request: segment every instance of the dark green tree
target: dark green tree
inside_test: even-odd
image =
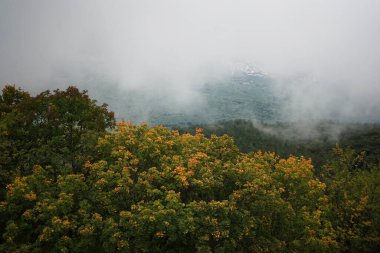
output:
[[[93,153],[93,149],[98,137],[105,133],[106,129],[114,127],[114,114],[107,110],[107,104],[97,105],[96,101],[89,98],[86,91],[80,91],[75,87],[69,87],[65,90],[45,91],[33,97],[27,92],[7,84],[3,89],[0,98],[0,147],[1,151],[0,172],[2,176],[1,187],[9,182],[9,178],[16,172],[26,175],[30,173],[34,165],[50,166],[53,171],[58,168],[66,168],[74,171],[79,169],[86,160],[90,160]]]

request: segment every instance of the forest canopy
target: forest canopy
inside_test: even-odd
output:
[[[366,163],[366,154],[338,147],[334,148],[334,157],[316,169],[310,160],[301,156],[280,157],[272,152],[241,152],[231,136],[205,136],[202,129],[196,129],[195,134],[183,133],[160,126],[137,125],[127,122],[114,123],[113,115],[105,105],[100,106],[77,88],[71,86],[65,91],[44,92],[35,96],[13,86],[6,86],[0,97],[1,123],[1,163],[2,187],[0,209],[2,233],[0,252],[370,252],[380,250],[380,171],[378,165]]]

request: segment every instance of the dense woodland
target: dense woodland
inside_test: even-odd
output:
[[[207,124],[199,124],[185,127],[177,126],[172,127],[183,133],[187,132],[194,133],[197,128],[202,128],[206,136],[211,136],[213,133],[219,136],[226,134],[234,138],[236,144],[242,152],[265,151],[273,151],[284,158],[291,155],[304,156],[311,159],[314,165],[319,167],[325,164],[328,160],[333,159],[333,152],[331,152],[337,145],[341,147],[352,149],[359,153],[365,150],[366,161],[375,164],[379,165],[380,161],[380,125],[377,123],[369,123],[363,124],[355,123],[339,123],[328,121],[324,121],[308,123],[302,122],[288,123],[284,122],[268,123],[259,123],[248,120],[230,120]]]
[[[380,248],[380,180],[378,126],[363,126],[368,130],[345,132],[340,136],[340,147],[335,140],[314,141],[264,134],[248,121],[222,122],[216,125],[178,131],[160,126],[137,125],[127,122],[115,122],[113,113],[108,111],[107,105],[100,105],[85,93],[72,86],[64,90],[46,91],[34,96],[14,86],[7,85],[3,89],[0,98],[0,231],[1,235],[0,252],[378,252]],[[319,146],[312,148],[315,141]]]

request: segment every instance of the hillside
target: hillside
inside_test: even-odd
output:
[[[307,157],[293,155],[282,157],[273,152],[241,152],[229,135],[215,136],[208,133],[220,131],[236,133],[236,142],[251,148],[259,144],[286,152],[295,147],[292,141],[298,140],[305,145],[307,140],[296,136],[290,125],[255,125],[247,121],[229,121],[205,127],[207,134],[199,127],[193,134],[183,133],[161,126],[135,125],[130,122],[115,122],[113,113],[104,105],[100,106],[83,91],[71,86],[64,90],[46,91],[34,96],[9,84],[2,91],[0,98],[0,235],[0,252],[252,252],[303,252],[307,249],[313,252],[378,252],[380,228],[380,167],[363,153],[336,147],[332,158],[315,167]],[[354,125],[346,140],[368,147],[377,143],[378,126],[362,128],[362,136],[375,142],[363,141],[361,135],[350,135],[359,132],[359,128]],[[316,132],[333,141],[332,124],[322,124]],[[284,142],[269,136],[281,131]],[[320,154],[328,152],[327,145],[322,142]]]
[[[144,122],[154,125],[177,126],[188,126],[194,124],[204,124],[223,120],[244,119],[254,119],[264,122],[271,122],[277,120],[281,117],[280,112],[280,107],[283,99],[277,96],[274,90],[275,83],[270,77],[258,72],[246,71],[237,71],[237,72],[227,76],[221,80],[201,84],[189,92],[189,94],[181,95],[184,98],[178,98],[178,93],[165,86],[158,89],[153,87],[123,88],[111,83],[108,85],[92,83],[89,85],[84,84],[82,87],[90,89],[91,93],[97,100],[106,102],[109,106],[111,110],[115,111],[117,119],[123,119],[130,120],[137,123]]]
[[[182,132],[187,132],[194,133],[196,128],[202,128],[207,136],[214,134],[221,136],[225,134],[234,137],[237,145],[242,152],[273,151],[284,157],[291,155],[303,156],[311,158],[314,164],[318,166],[324,164],[332,155],[331,151],[338,145],[348,148],[352,148],[357,152],[365,151],[368,160],[379,165],[380,159],[380,124],[354,124],[330,122],[325,122],[307,123],[303,122],[283,123],[271,123],[261,124],[246,120],[231,120],[229,121],[222,121],[211,124],[200,124],[185,128],[179,126],[175,127]]]

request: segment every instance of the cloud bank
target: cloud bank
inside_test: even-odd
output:
[[[147,1],[97,1],[55,1],[47,0],[23,1],[1,0],[0,5],[0,83],[15,83],[29,90],[38,91],[48,88],[64,87],[70,84],[80,85],[91,80],[107,80],[123,89],[140,89],[165,90],[190,105],[196,88],[211,80],[217,80],[228,74],[236,62],[248,62],[259,68],[279,82],[279,92],[284,89],[289,90],[292,97],[286,109],[297,119],[309,115],[323,115],[333,109],[346,118],[375,120],[380,113],[380,3],[376,0],[312,0],[308,1],[298,0],[283,1],[279,0],[256,1],[230,0],[185,1],[177,0]]]

